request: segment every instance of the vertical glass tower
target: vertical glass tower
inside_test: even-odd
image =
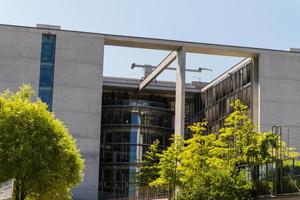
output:
[[[173,133],[172,124],[174,114],[169,103],[166,99],[158,96],[143,98],[136,95],[132,96],[125,92],[117,95],[113,92],[103,94],[102,117],[101,143],[100,150],[100,181],[99,185],[100,199],[134,199],[136,195],[136,179],[137,167],[140,163],[143,155],[147,149],[148,146],[158,139],[162,148],[168,145],[170,136]],[[143,99],[153,99],[149,101]]]

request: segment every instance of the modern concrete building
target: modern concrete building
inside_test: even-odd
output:
[[[31,83],[38,96],[47,103],[56,116],[66,124],[77,143],[85,160],[85,177],[83,183],[74,190],[74,199],[116,199],[130,196],[136,192],[130,185],[134,178],[130,175],[130,170],[135,171],[137,163],[144,151],[143,145],[147,146],[154,139],[159,139],[167,146],[167,137],[174,132],[184,135],[184,127],[187,122],[208,118],[210,130],[216,130],[222,126],[222,119],[229,113],[228,104],[236,98],[240,98],[250,106],[249,115],[262,131],[270,130],[273,125],[280,125],[289,130],[290,145],[300,149],[300,51],[296,49],[287,51],[231,46],[159,39],[123,36],[65,30],[61,30],[59,26],[39,25],[35,27],[27,27],[7,25],[0,25],[0,89],[16,89],[24,83]],[[152,49],[169,51],[171,53],[143,80],[138,80],[103,77],[103,59],[105,45]],[[186,53],[194,53],[242,57],[246,59],[238,64],[215,80],[205,86],[185,83]],[[175,60],[177,61],[176,83],[162,82],[152,82],[155,78]],[[112,110],[123,117],[112,120],[114,115],[110,116]],[[105,176],[107,167],[116,171],[110,171],[111,175]],[[121,131],[114,129],[114,126],[126,127]],[[118,150],[113,145],[124,148]]]

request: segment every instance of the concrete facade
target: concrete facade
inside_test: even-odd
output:
[[[74,190],[74,195],[75,199],[87,199],[96,200],[98,196],[99,151],[100,141],[102,90],[103,57],[104,43],[103,37],[95,35],[87,35],[75,33],[60,32],[56,34],[56,52],[54,76],[53,111],[57,117],[63,121],[76,139],[77,144],[85,161],[85,171],[84,180],[82,184]]]
[[[264,54],[259,55],[259,89],[260,93],[259,108],[260,127],[262,131],[269,131],[273,125],[279,125],[283,127],[283,138],[287,141],[287,129],[289,129],[289,145],[298,149],[300,149],[300,54],[296,55],[282,55],[274,53]]]
[[[0,89],[1,91],[8,88],[14,90],[21,86],[24,83],[30,83],[37,95],[39,84],[40,61],[41,47],[41,33],[37,31],[30,31],[26,29],[22,29],[13,27],[0,26],[0,67],[1,71],[0,76]]]
[[[74,199],[85,199],[98,200],[98,194],[99,153],[101,120],[102,88],[103,61],[104,41],[101,35],[67,32],[49,29],[40,29],[22,28],[10,26],[0,26],[0,90],[8,89],[15,90],[25,83],[30,83],[38,96],[40,68],[41,42],[43,33],[56,35],[56,45],[53,92],[53,111],[56,117],[64,122],[75,139],[85,161],[85,172],[83,184],[74,189]]]

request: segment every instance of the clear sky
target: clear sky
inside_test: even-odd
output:
[[[0,24],[10,24],[34,26],[38,23],[61,25],[63,29],[86,31],[115,34],[149,37],[212,43],[268,48],[287,50],[291,47],[300,47],[300,0],[181,0],[52,0],[48,1],[38,0],[0,0]],[[118,48],[106,47],[105,61],[104,75],[140,77],[140,70],[131,70],[129,64],[133,63],[157,65],[168,52]],[[189,81],[198,80],[208,81],[214,78],[239,60],[239,58],[217,57],[188,54],[187,63],[188,68],[207,67],[213,68],[213,73],[191,74],[187,75]],[[174,80],[175,72],[165,72],[160,79]]]

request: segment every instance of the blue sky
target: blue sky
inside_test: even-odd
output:
[[[300,47],[300,0],[191,0],[95,0],[53,0],[49,1],[35,0],[18,1],[14,0],[0,0],[0,23],[33,26],[37,23],[54,24],[61,25],[63,29],[67,29],[115,34],[182,40],[201,42],[268,48],[287,50],[291,47]],[[119,76],[140,77],[140,70],[131,70],[129,65],[133,62],[141,64],[151,64],[156,65],[168,52],[118,48],[107,47],[104,61],[105,67],[104,74],[112,76]],[[188,81],[197,80],[209,81],[221,73],[230,66],[240,60],[236,58],[206,56],[188,54],[187,63],[188,68],[211,67],[215,72],[198,74],[187,74]],[[165,72],[159,79],[174,80],[175,76],[174,72]]]

